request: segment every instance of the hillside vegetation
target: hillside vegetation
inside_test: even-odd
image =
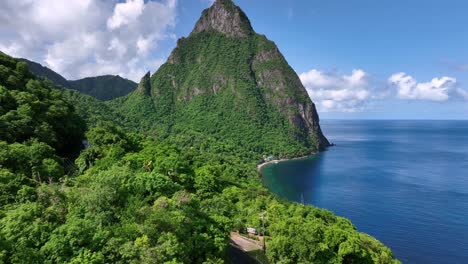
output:
[[[28,68],[34,75],[47,79],[64,88],[75,90],[87,95],[89,95],[99,100],[104,101],[110,100],[127,95],[135,90],[137,84],[130,80],[121,77],[117,75],[107,75],[94,77],[90,77],[76,80],[67,80],[62,76],[54,71],[36,62],[25,59],[19,59],[27,64]]]
[[[230,38],[218,32],[201,32],[186,39],[179,40],[177,48],[173,52],[168,62],[162,66],[151,78],[149,88],[144,91],[138,89],[129,96],[117,99],[116,108],[134,126],[139,127],[146,131],[154,130],[163,137],[172,134],[200,132],[219,140],[236,142],[244,148],[258,153],[271,154],[282,157],[289,157],[313,153],[324,149],[329,143],[322,134],[314,107],[297,76],[277,50],[274,44],[261,35],[245,39],[237,38]]]
[[[135,82],[121,77],[117,75],[103,75],[105,76],[89,77],[72,81],[68,81],[71,88],[80,92],[91,96],[103,101],[111,100],[120,97],[124,96],[134,91],[137,86]]]
[[[271,41],[253,33],[245,16],[230,0],[217,0],[211,9],[205,11],[192,36],[180,41],[168,62],[153,75],[147,74],[133,94],[104,103],[76,92],[62,89],[32,75],[24,63],[0,53],[0,263],[228,263],[229,232],[254,227],[266,234],[267,259],[272,263],[398,263],[390,250],[377,240],[357,230],[349,220],[336,216],[330,211],[281,200],[271,194],[263,186],[256,167],[264,153],[291,156],[319,151],[329,144],[321,133],[315,109],[297,77]],[[233,29],[232,36],[217,31],[202,17],[216,16],[215,12],[231,12],[232,21],[239,19],[240,23],[221,27]],[[83,139],[87,140],[86,148],[78,149]],[[67,162],[77,156],[73,163]]]

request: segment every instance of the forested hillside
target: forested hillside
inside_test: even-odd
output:
[[[135,92],[128,96],[105,103],[74,91],[69,91],[32,76],[26,64],[1,53],[0,61],[0,263],[228,263],[229,233],[253,227],[266,233],[266,255],[271,263],[398,263],[390,250],[377,240],[356,230],[350,221],[325,210],[280,200],[268,192],[263,186],[256,167],[263,154],[270,153],[287,156],[309,153],[325,148],[328,143],[321,133],[314,106],[299,84],[297,77],[271,43],[261,36],[246,39],[235,39],[216,32],[207,32],[202,21],[190,38],[181,41],[168,62],[152,76],[145,75]],[[212,11],[231,12],[246,25],[245,15],[229,0],[217,0],[213,9],[203,12],[209,17]],[[271,61],[261,57],[270,52],[276,53]],[[246,63],[244,59],[259,57],[256,63]],[[274,74],[277,68],[290,74]],[[260,216],[264,216],[264,231]],[[264,69],[252,71],[249,67]],[[215,63],[208,65],[196,61]],[[215,75],[202,75],[211,71]]]
[[[19,59],[22,61],[26,62],[30,71],[36,76],[45,78],[62,87],[78,91],[84,94],[89,95],[99,100],[105,101],[124,96],[134,91],[137,85],[135,82],[121,77],[117,75],[106,75],[94,77],[90,77],[76,80],[67,80],[62,76],[54,71],[36,62],[25,59]]]
[[[255,168],[259,155],[232,142],[222,142],[198,132],[173,135],[162,141],[140,134],[126,132],[112,123],[92,123],[86,135],[91,147],[82,151],[73,170],[65,174],[61,157],[80,141],[84,128],[82,119],[77,116],[71,104],[66,101],[59,90],[52,88],[49,83],[35,79],[26,69],[25,64],[2,54],[0,70],[1,97],[0,122],[2,126],[0,141],[0,182],[2,191],[0,209],[0,261],[4,263],[224,263],[226,259],[229,231],[242,230],[248,226],[260,227],[260,213],[266,213],[267,254],[272,263],[394,263],[391,251],[376,240],[356,230],[350,222],[325,210],[278,200],[263,188]],[[94,101],[86,111],[102,111],[106,107]],[[92,110],[99,105],[100,110]]]
[[[137,86],[135,82],[121,77],[117,75],[103,75],[105,76],[89,77],[77,80],[68,81],[71,88],[80,92],[94,97],[100,100],[105,101],[114,99],[119,97],[124,96],[134,91]]]
[[[18,60],[25,62],[27,64],[28,68],[32,73],[38,77],[42,77],[48,79],[54,83],[61,86],[65,88],[71,89],[71,87],[68,81],[64,77],[52,70],[36,62],[22,58]]]
[[[284,58],[274,43],[265,37],[254,32],[246,15],[231,0],[215,1],[212,7],[204,11],[191,34],[186,38],[179,39],[167,62],[160,67],[157,72],[143,80],[145,89],[138,89],[127,97],[118,99],[117,110],[131,122],[147,131],[155,131],[162,137],[173,134],[198,133],[209,135],[217,140],[235,142],[245,149],[259,153],[284,157],[298,156],[317,152],[329,146],[329,142],[322,133],[315,107],[297,75]],[[140,109],[149,114],[138,115]]]

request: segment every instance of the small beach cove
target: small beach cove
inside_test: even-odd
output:
[[[266,161],[257,165],[257,171],[261,174],[264,167],[265,167],[272,164],[277,164],[283,162],[291,161],[296,160],[301,160],[311,158],[318,154],[319,153],[312,153],[312,154],[299,157],[292,158],[286,159],[288,158],[280,159],[275,159],[270,161]]]

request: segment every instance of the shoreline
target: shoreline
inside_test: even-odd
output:
[[[266,166],[270,164],[276,164],[282,162],[294,160],[296,160],[308,158],[314,155],[319,154],[317,153],[312,153],[307,155],[293,158],[285,159],[280,159],[264,162],[257,165],[257,171],[261,174],[262,169]]]

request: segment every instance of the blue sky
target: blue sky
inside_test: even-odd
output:
[[[421,119],[468,119],[468,15],[468,2],[461,0],[436,1],[432,0],[346,0],[237,0],[236,2],[248,15],[255,30],[273,40],[291,65],[300,76],[312,99],[316,103],[322,118]],[[211,4],[211,0],[161,0],[149,1],[137,0],[115,1],[69,0],[65,6],[58,0],[43,0],[26,7],[18,7],[17,1],[7,0],[7,4],[0,8],[0,21],[7,21],[0,28],[0,49],[15,56],[33,59],[46,65],[71,79],[83,77],[94,74],[118,74],[136,80],[147,70],[156,70],[175,46],[176,39],[189,34],[204,8]],[[49,21],[40,4],[45,6],[54,14],[63,9],[66,14]],[[36,39],[34,47],[28,44],[30,39]],[[76,50],[73,55],[65,55],[70,50]],[[31,19],[23,19],[25,12]],[[57,24],[65,26],[56,28]]]

